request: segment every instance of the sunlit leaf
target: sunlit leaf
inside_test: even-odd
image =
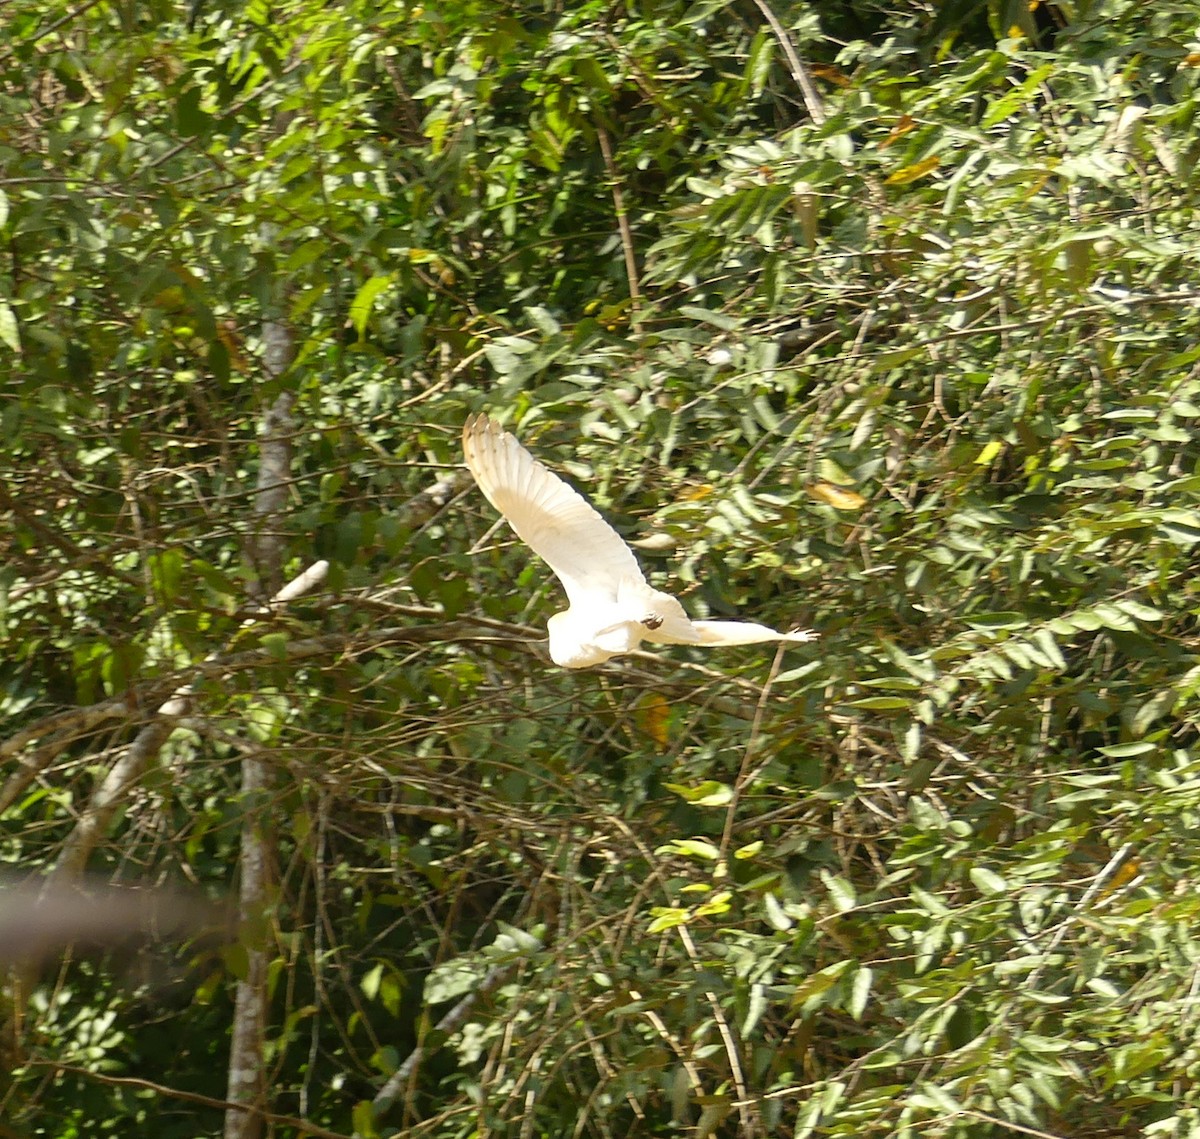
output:
[[[858,510],[865,506],[867,500],[855,491],[837,486],[826,482],[816,482],[808,484],[807,491],[812,498],[838,509],[847,511]]]
[[[16,317],[11,307],[5,302],[0,299],[0,342],[16,354],[20,354],[22,350]]]
[[[1010,892],[1010,887],[1003,877],[984,867],[972,867],[969,872],[971,880],[984,894],[993,895],[1001,895]]]
[[[675,839],[660,849],[660,853],[667,853],[696,858],[708,861],[714,861],[719,858],[720,854],[719,848],[704,839]]]
[[[929,174],[940,166],[941,160],[939,155],[933,154],[918,162],[902,168],[894,172],[886,178],[885,183],[891,185],[903,185],[917,181]]]
[[[360,338],[364,335],[376,299],[393,285],[393,278],[391,274],[375,275],[360,286],[349,308],[349,318]]]
[[[647,927],[648,934],[656,934],[686,924],[690,919],[690,912],[685,909],[673,907],[661,907],[651,910],[652,920]]]
[[[885,149],[893,144],[906,134],[916,128],[916,123],[908,114],[902,114],[886,136],[878,145],[879,150]]]
[[[851,883],[841,876],[833,875],[824,870],[819,873],[822,880],[828,890],[835,909],[839,912],[844,912],[854,909],[857,905],[857,895]]]
[[[866,1009],[872,988],[874,973],[869,967],[861,966],[856,972],[852,986],[850,998],[847,1005],[847,1011],[854,1020],[861,1020]]]
[[[792,919],[787,914],[774,894],[768,892],[763,897],[766,919],[773,929],[783,931],[790,929],[794,924]]]
[[[707,780],[693,787],[672,783],[665,783],[664,787],[691,803],[701,806],[722,807],[732,800],[734,790],[728,785],[712,780]]]

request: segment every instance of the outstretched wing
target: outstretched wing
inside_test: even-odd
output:
[[[795,629],[787,632],[780,632],[757,623],[725,620],[698,620],[692,623],[700,636],[700,643],[706,645],[743,645],[774,641],[801,643],[816,639],[817,634],[811,631]]]
[[[621,583],[644,583],[644,577],[630,548],[581,495],[535,460],[514,437],[485,415],[470,416],[463,428],[463,445],[466,463],[483,493],[525,543],[544,559],[563,584],[572,605],[616,600]]]

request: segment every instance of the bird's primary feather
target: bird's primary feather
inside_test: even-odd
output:
[[[572,605],[592,603],[599,596],[615,601],[622,582],[645,584],[644,576],[630,548],[582,496],[538,462],[514,437],[485,415],[469,417],[462,433],[466,463],[486,497],[505,518],[520,538],[544,559],[563,584]]]
[[[631,549],[582,496],[545,468],[513,436],[484,414],[468,417],[462,435],[465,460],[481,490],[523,541],[545,560],[565,588],[571,606],[549,619],[550,655],[562,667],[588,667],[637,648],[644,639],[658,644],[731,645],[776,640],[799,641],[811,639],[812,633],[781,633],[758,624],[723,621],[691,621],[676,598],[649,586]]]

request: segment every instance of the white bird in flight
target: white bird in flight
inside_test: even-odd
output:
[[[463,428],[463,445],[466,463],[481,490],[521,539],[546,562],[565,588],[570,607],[550,617],[548,624],[550,657],[564,668],[586,668],[637,649],[643,640],[658,644],[713,645],[740,645],[772,641],[805,642],[816,635],[807,631],[780,632],[750,621],[690,620],[677,598],[649,586],[630,547],[584,498],[540,463],[509,433],[486,415],[470,415]]]

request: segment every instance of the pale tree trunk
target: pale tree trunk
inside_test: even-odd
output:
[[[246,975],[237,985],[227,1081],[226,1100],[242,1106],[227,1108],[223,1130],[225,1139],[258,1139],[262,1132],[262,1110],[265,1106],[264,1041],[266,1018],[266,997],[267,955],[262,944],[252,944],[248,947]],[[255,758],[243,761],[242,790],[246,809],[241,837],[239,906],[245,930],[262,929],[261,923],[248,920],[263,913],[268,887],[268,844],[255,808],[269,782],[265,764]]]
[[[223,1139],[258,1139],[262,1133],[266,1091],[264,1063],[267,1004],[267,948],[256,936],[247,947],[247,975],[237,984],[227,1081],[227,1101],[240,1106],[226,1109]],[[279,524],[287,504],[291,472],[294,395],[282,391],[265,415],[260,437],[260,465],[255,503],[256,532],[248,550],[258,577],[260,598],[264,600],[277,591],[282,580],[284,543]],[[245,930],[261,930],[268,897],[271,852],[269,831],[260,809],[267,798],[271,780],[267,765],[252,753],[242,760],[242,792],[244,815],[241,839],[239,907]],[[294,354],[291,332],[281,321],[265,322],[263,368],[269,380],[285,372]]]

